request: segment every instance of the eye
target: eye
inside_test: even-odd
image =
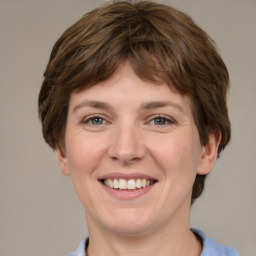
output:
[[[106,121],[102,118],[98,117],[95,117],[91,118],[86,122],[91,124],[94,125],[101,125],[105,123]]]
[[[150,125],[154,125],[161,126],[173,124],[175,123],[172,119],[164,116],[158,116],[154,118],[149,122]]]
[[[111,126],[112,123],[110,118],[107,116],[99,114],[93,114],[85,117],[81,120],[81,124],[84,130],[91,132],[98,132],[103,131],[107,129]]]
[[[92,117],[87,117],[87,118],[83,120],[83,124],[87,125],[96,126],[104,125],[108,122],[105,119],[99,116],[90,116]]]

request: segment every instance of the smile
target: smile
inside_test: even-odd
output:
[[[140,179],[141,178],[133,179],[127,179],[129,180],[124,179],[120,178],[122,179],[113,178],[115,179],[103,179],[102,182],[104,185],[110,188],[117,190],[135,190],[145,188],[151,185],[155,182],[154,180],[144,179],[146,178]]]

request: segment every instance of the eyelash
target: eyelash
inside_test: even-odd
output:
[[[172,119],[168,117],[160,115],[159,115],[157,116],[156,116],[149,121],[148,123],[151,123],[152,121],[156,121],[157,119],[161,119],[159,120],[164,121],[164,124],[157,124],[154,122],[154,125],[159,126],[163,126],[168,125],[175,124],[175,121]]]
[[[150,125],[159,126],[164,126],[171,125],[176,123],[176,121],[169,117],[162,115],[157,115],[149,120],[146,124]],[[82,122],[84,125],[99,126],[105,125],[108,122],[104,117],[97,115],[93,116],[86,117],[86,118],[82,120]],[[93,121],[95,121],[98,119],[99,122],[100,120],[100,123],[93,123]],[[161,122],[160,123],[156,123],[157,119]],[[153,122],[155,123],[150,123]]]
[[[83,119],[82,123],[85,124],[94,125],[98,126],[96,125],[102,125],[106,123],[108,121],[104,120],[106,119],[100,116],[91,116],[89,117],[88,117],[84,119]],[[95,119],[102,120],[102,122],[103,122],[105,123],[95,124],[91,123],[95,120],[97,120]]]

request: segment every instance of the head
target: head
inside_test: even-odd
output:
[[[174,91],[191,98],[193,118],[198,130],[201,144],[206,145],[211,134],[218,133],[222,136],[218,150],[218,155],[224,149],[230,139],[230,124],[227,111],[226,96],[229,83],[228,73],[225,65],[217,52],[213,40],[185,14],[171,7],[148,1],[133,2],[119,1],[94,10],[86,14],[77,22],[63,33],[54,46],[44,75],[44,79],[39,97],[39,113],[43,127],[43,135],[46,141],[53,149],[60,148],[65,150],[65,129],[70,98],[73,93],[93,86],[108,79],[124,63],[129,62],[133,70],[140,79],[157,84],[165,83]],[[192,192],[192,202],[202,194],[206,175],[197,175]]]

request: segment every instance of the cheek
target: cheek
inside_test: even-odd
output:
[[[101,157],[104,150],[103,147],[104,143],[101,142],[94,137],[93,139],[89,137],[82,134],[80,136],[79,134],[75,136],[72,136],[72,139],[66,138],[67,144],[67,156],[69,168],[71,172],[71,174],[75,174],[85,175],[91,173],[96,167],[99,162],[99,160]]]
[[[199,158],[200,153],[197,141],[191,136],[183,135],[178,136],[174,134],[161,140],[159,140],[151,145],[151,153],[161,168],[166,176],[171,176],[173,181],[174,177],[182,179],[189,177],[193,180],[196,174],[196,170],[199,162]]]
[[[67,145],[66,152],[67,152],[68,166],[71,176],[74,187],[79,199],[86,210],[90,210],[90,207],[94,207],[95,201],[94,203],[95,196],[93,192],[94,190],[95,182],[97,182],[97,179],[95,179],[95,171],[100,162],[104,151],[103,147],[103,143],[99,143],[99,141],[95,138],[93,139],[89,137],[80,135],[79,136],[71,136],[66,138]]]

